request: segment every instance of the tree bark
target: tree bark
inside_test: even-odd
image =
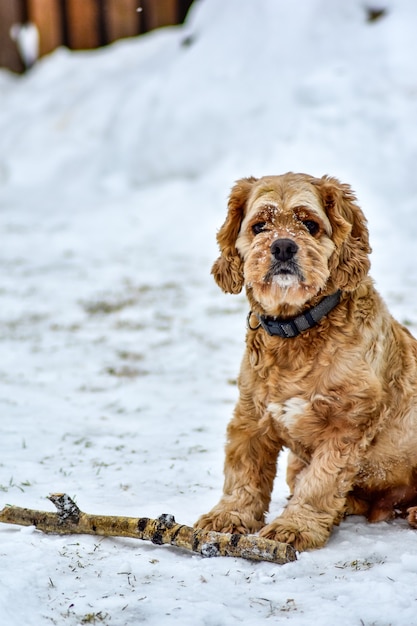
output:
[[[34,525],[37,529],[46,533],[65,534],[89,534],[107,536],[130,537],[150,541],[157,545],[168,544],[200,554],[205,557],[224,556],[239,557],[251,560],[272,562],[278,564],[283,564],[296,560],[296,553],[291,545],[252,535],[227,534],[197,529],[176,523],[173,515],[163,514],[157,519],[94,515],[83,513],[67,494],[50,494],[49,499],[57,507],[57,512],[53,513],[6,505],[0,513],[0,522],[28,526]]]

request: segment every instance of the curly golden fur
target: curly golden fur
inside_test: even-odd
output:
[[[365,219],[349,186],[327,176],[319,179],[305,174],[290,173],[280,176],[241,179],[234,185],[229,200],[227,217],[217,236],[221,254],[212,269],[216,281],[225,292],[238,293],[245,286],[253,321],[247,333],[246,346],[239,377],[239,399],[227,431],[224,494],[216,506],[197,521],[197,527],[235,533],[259,532],[263,536],[292,544],[300,550],[324,546],[334,526],[347,514],[364,514],[371,521],[386,520],[400,513],[407,516],[411,525],[417,526],[417,477],[417,342],[406,329],[392,318],[368,275],[370,250]],[[262,327],[256,328],[256,316],[265,315],[287,319],[303,312],[340,289],[340,303],[315,325],[292,339],[269,335]],[[279,451],[285,446],[290,450],[287,473],[291,496],[281,516],[265,526]]]

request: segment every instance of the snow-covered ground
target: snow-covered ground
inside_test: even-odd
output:
[[[417,234],[417,13],[414,0],[348,0],[199,0],[184,24],[88,53],[55,52],[22,78],[0,71],[0,351],[0,503],[54,510],[45,497],[52,492],[68,492],[83,510],[94,513],[155,517],[166,511],[188,525],[215,503],[221,494],[224,434],[237,394],[235,381],[243,348],[246,308],[244,297],[222,295],[209,274],[217,253],[215,235],[224,218],[228,192],[236,177],[298,171],[335,175],[353,186],[369,220],[373,249],[372,274],[395,316],[417,333],[415,241]],[[355,516],[341,523],[324,549],[299,555],[297,562],[282,566],[227,558],[208,559],[134,540],[78,536],[46,536],[30,528],[0,525],[0,620],[9,626],[101,624],[112,626],[178,624],[182,626],[219,626],[281,623],[328,626],[417,625],[417,534],[402,521],[372,525]],[[287,494],[281,461],[270,516],[279,513]],[[367,22],[367,7],[386,9],[379,21]]]

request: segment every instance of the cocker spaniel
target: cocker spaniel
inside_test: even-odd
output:
[[[245,285],[250,307],[246,345],[239,378],[239,398],[227,434],[224,492],[220,502],[195,524],[199,528],[234,533],[253,533],[259,531],[262,536],[292,544],[298,551],[324,546],[334,526],[347,514],[365,515],[372,523],[402,514],[417,528],[417,340],[391,316],[368,275],[370,250],[366,221],[349,186],[327,175],[319,179],[305,174],[288,173],[280,176],[240,179],[231,190],[226,220],[217,235],[221,254],[212,269],[216,282],[226,292],[238,294]],[[279,451],[284,447],[290,449],[287,473],[291,496],[282,514],[265,526]]]

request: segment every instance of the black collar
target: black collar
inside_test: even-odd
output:
[[[293,318],[285,319],[280,319],[276,317],[261,315],[254,313],[258,320],[259,324],[255,327],[250,326],[250,319],[252,311],[248,313],[247,325],[250,330],[255,330],[261,326],[270,336],[278,336],[282,338],[293,338],[305,331],[313,327],[334,308],[336,307],[340,300],[341,291],[339,290],[333,294],[324,297],[318,304],[299,315]]]

